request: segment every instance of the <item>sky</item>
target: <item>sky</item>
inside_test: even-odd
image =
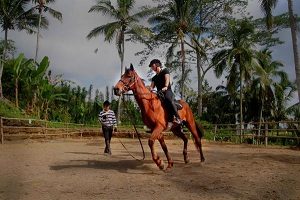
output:
[[[91,6],[96,4],[96,0],[58,0],[53,4],[48,5],[52,8],[59,11],[63,14],[63,23],[50,17],[48,18],[50,22],[48,30],[42,30],[41,35],[39,49],[39,56],[38,60],[41,60],[43,56],[48,56],[50,60],[50,68],[53,74],[63,74],[63,79],[74,81],[76,85],[88,88],[92,83],[94,90],[98,89],[104,93],[106,86],[110,87],[116,84],[120,77],[120,61],[115,44],[115,42],[110,43],[104,42],[104,37],[100,36],[94,39],[88,40],[86,38],[87,34],[95,27],[108,23],[111,19],[98,13],[87,13]],[[295,75],[292,46],[291,43],[291,34],[289,29],[285,29],[279,33],[280,39],[285,42],[284,44],[273,48],[273,58],[284,63],[286,72],[288,73],[291,80],[295,81]],[[143,66],[139,65],[141,58],[133,55],[144,48],[140,45],[125,43],[125,54],[124,65],[129,66],[132,62],[137,72],[142,78],[147,79],[148,65],[149,61],[154,58],[164,59],[164,55],[152,55]],[[36,35],[28,35],[26,32],[10,31],[8,35],[9,39],[14,40],[17,48],[17,54],[23,52],[27,58],[34,58],[35,54],[36,39]],[[248,12],[256,18],[262,17],[262,12],[258,0],[249,0]],[[279,14],[287,12],[287,0],[279,0],[274,13]],[[223,82],[216,78],[211,70],[206,77],[209,83],[214,88]],[[300,0],[294,0],[294,13],[300,15]],[[151,4],[149,0],[140,0],[135,2],[137,7]],[[197,82],[195,72],[191,76],[193,84]],[[0,37],[4,39],[4,34],[2,31]],[[298,32],[298,47],[300,40]],[[196,84],[191,86],[196,90]],[[94,52],[98,47],[98,53]]]

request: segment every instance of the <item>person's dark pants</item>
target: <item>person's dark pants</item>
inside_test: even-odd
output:
[[[107,127],[109,126],[102,126],[103,135],[105,139],[105,143],[106,147],[105,148],[104,153],[108,153],[111,154],[110,142],[112,137],[113,129],[113,127],[111,126]]]
[[[166,90],[164,94],[165,100],[164,98],[164,102],[167,108],[170,113],[168,117],[170,122],[174,121],[173,120],[174,115],[175,117],[180,118],[177,111],[177,108],[174,102],[174,95],[172,91],[170,90]]]

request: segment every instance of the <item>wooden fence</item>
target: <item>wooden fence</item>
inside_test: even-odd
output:
[[[99,125],[94,125],[80,124],[59,122],[55,122],[43,120],[32,119],[12,118],[0,117],[0,124],[1,144],[3,144],[5,140],[19,139],[26,138],[40,138],[61,137],[65,137],[80,136],[81,138],[87,136],[98,136],[102,135],[101,127],[99,123]],[[134,130],[132,126],[118,126],[118,132],[113,134],[122,137],[135,137]],[[146,137],[146,133],[147,129],[142,125],[137,125],[136,127],[141,137]]]
[[[245,124],[240,128],[240,124],[213,124],[204,127],[206,134],[212,136],[209,139],[216,141],[229,141],[242,143],[245,142],[255,144],[263,144],[267,146],[269,142],[275,139],[295,141],[296,144],[300,145],[300,121],[282,121],[278,122],[251,123]],[[0,117],[0,123],[1,143],[3,144],[6,139],[17,138],[57,137],[55,136],[62,137],[78,136],[82,137],[88,135],[93,135],[97,136],[101,134],[100,130],[100,125],[91,125],[56,122],[52,122],[44,120],[29,119],[11,118]],[[128,126],[126,127],[118,127],[118,131],[124,132],[122,136],[129,137],[134,137],[134,130],[128,132]],[[146,130],[143,125],[138,125],[139,133],[145,134]],[[173,135],[170,133],[166,133],[166,135]]]
[[[214,124],[210,126],[207,130],[212,134],[214,141],[226,141],[228,140],[241,143],[247,141],[249,144],[250,140],[252,144],[263,144],[267,146],[270,140],[272,141],[276,140],[287,141],[287,140],[294,141],[295,144],[300,145],[300,121],[281,121],[279,122],[264,122],[260,123],[254,122],[242,125],[242,127],[238,124]]]
[[[36,138],[53,137],[57,136],[62,137],[68,137],[76,135],[82,137],[86,134],[90,134],[99,135],[100,133],[100,126],[87,125],[81,124],[68,123],[56,122],[52,122],[44,120],[30,119],[14,118],[10,118],[0,117],[0,124],[1,142],[2,145],[6,139],[19,138]]]

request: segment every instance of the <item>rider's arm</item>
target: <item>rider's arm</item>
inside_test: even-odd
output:
[[[147,88],[151,91],[154,89],[155,85],[153,81],[152,81],[150,86],[147,86]]]
[[[161,89],[164,91],[166,91],[167,90],[170,83],[170,75],[169,74],[165,74],[165,86]]]

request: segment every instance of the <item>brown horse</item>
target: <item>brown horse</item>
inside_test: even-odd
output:
[[[164,169],[163,161],[161,159],[157,154],[154,147],[154,142],[158,140],[167,158],[168,162],[167,170],[173,166],[173,162],[172,158],[171,158],[164,140],[164,137],[162,133],[167,127],[168,119],[167,113],[157,95],[149,90],[141,79],[135,71],[131,64],[130,69],[126,69],[125,73],[121,77],[121,78],[115,86],[114,89],[114,93],[119,96],[127,91],[132,90],[135,98],[141,110],[142,117],[143,121],[147,127],[151,129],[151,136],[148,141],[149,146],[151,150],[152,158],[153,160],[160,169]],[[200,153],[201,163],[205,160],[202,150],[201,139],[203,135],[203,131],[201,129],[196,123],[191,109],[187,103],[181,100],[179,101],[183,108],[179,110],[179,114],[185,125],[189,130],[192,134],[194,138],[195,145]],[[183,132],[180,126],[172,125],[171,130],[172,132],[183,140],[184,144],[183,154],[185,163],[189,162],[187,151],[188,138]]]

